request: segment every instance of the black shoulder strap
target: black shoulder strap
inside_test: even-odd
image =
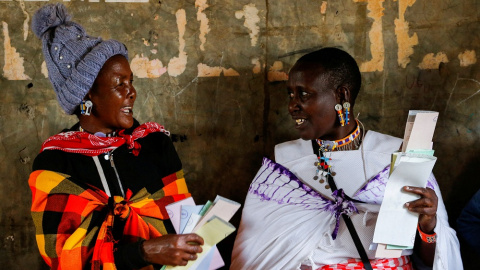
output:
[[[352,222],[349,216],[345,214],[342,214],[342,217],[352,238],[358,252],[366,270],[373,270],[368,257],[364,248]],[[327,176],[328,185],[329,184],[332,191],[336,191],[338,189],[332,176],[329,173]],[[315,154],[319,157],[323,156],[321,152],[319,151],[319,147],[316,140],[312,140],[312,147]],[[360,202],[352,199],[347,196],[350,201]]]

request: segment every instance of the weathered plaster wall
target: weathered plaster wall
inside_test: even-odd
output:
[[[299,56],[308,51],[325,46],[341,46],[357,59],[363,74],[363,89],[355,109],[366,128],[402,137],[408,109],[439,110],[440,116],[434,138],[434,147],[438,161],[434,169],[450,214],[453,220],[468,199],[480,186],[478,171],[480,164],[480,74],[477,56],[480,52],[479,1],[373,0],[312,1],[206,0],[173,1],[165,0],[125,0],[64,2],[74,19],[85,27],[90,35],[121,40],[127,45],[138,94],[134,115],[142,122],[153,120],[165,125],[174,135],[175,145],[183,162],[188,184],[197,202],[204,202],[218,194],[242,202],[263,156],[271,156],[274,144],[297,137],[286,109],[287,99],[285,82],[288,70]],[[45,267],[37,252],[32,221],[29,214],[30,194],[27,182],[33,160],[45,139],[75,122],[75,118],[66,115],[60,110],[48,79],[41,52],[41,43],[30,30],[31,18],[35,10],[47,2],[0,0],[1,33],[0,38],[0,197],[0,265],[6,269],[41,269]],[[227,262],[234,237],[230,237],[220,246]],[[240,213],[232,221],[238,226]]]

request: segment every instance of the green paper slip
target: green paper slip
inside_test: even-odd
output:
[[[413,249],[413,246],[406,246],[390,245],[386,245],[386,249],[403,249],[401,250],[406,249]]]
[[[212,205],[212,202],[209,200],[208,200],[200,211],[199,214],[201,216],[202,216],[209,210]]]
[[[427,155],[432,156],[434,155],[434,150],[424,149],[411,149],[413,150],[408,150],[407,153],[411,153]]]

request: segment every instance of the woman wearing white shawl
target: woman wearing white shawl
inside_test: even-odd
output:
[[[372,131],[364,132],[357,121],[351,121],[355,99],[360,88],[361,80],[357,64],[352,57],[342,50],[331,48],[325,48],[301,57],[289,73],[288,88],[290,97],[289,111],[296,123],[301,139],[277,145],[275,149],[275,162],[265,158],[262,166],[250,186],[232,256],[231,269],[361,269],[365,267],[350,233],[341,215],[349,216],[365,254],[364,259],[375,269],[413,269],[411,258],[414,258],[415,269],[463,269],[456,234],[449,226],[446,212],[438,185],[433,175],[429,176],[427,187],[404,187],[404,191],[418,194],[420,198],[405,205],[408,210],[419,214],[418,231],[413,249],[403,251],[400,257],[392,259],[375,258],[375,247],[372,243],[376,220],[388,177],[391,154],[400,148],[402,140]],[[319,182],[324,190],[319,194],[304,183],[312,178]],[[327,178],[331,175],[339,189],[333,193]],[[348,114],[338,113],[338,103],[350,108]]]

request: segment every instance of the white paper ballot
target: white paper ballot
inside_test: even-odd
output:
[[[437,121],[439,113],[432,111],[424,111],[410,110],[409,113],[406,125],[405,133],[404,138],[404,142],[402,148],[402,152],[406,152],[413,149],[417,150],[422,149],[432,149],[432,139]]]
[[[406,192],[402,190],[403,186],[410,186],[425,187],[429,176],[436,161],[436,157],[415,154],[403,153],[400,157],[400,162],[396,162],[395,167],[387,183],[383,200],[378,217],[374,234],[373,242],[378,243],[405,246],[413,246],[418,220],[418,214],[409,211],[404,207],[404,203],[418,199],[418,195]]]
[[[180,227],[181,215],[181,209],[182,205],[195,205],[195,203],[192,197],[187,198],[170,204],[165,207],[169,216],[173,226],[177,234],[181,233]]]
[[[182,232],[182,234],[187,234],[193,232],[193,230],[200,220],[201,220],[202,216],[197,214],[192,213]]]
[[[181,210],[180,230],[180,233],[185,233],[184,230],[186,226],[188,221],[189,221],[192,214],[196,214],[198,215],[203,206],[204,205],[182,205]]]

